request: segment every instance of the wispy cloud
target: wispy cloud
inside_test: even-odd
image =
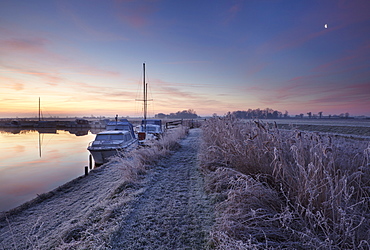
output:
[[[10,77],[8,77],[0,76],[0,82],[2,83],[0,87],[1,90],[1,88],[12,89],[18,91],[23,90],[25,85],[17,81]]]
[[[370,20],[370,17],[368,13],[370,6],[370,2],[365,0],[360,0],[356,1],[344,1],[333,4],[329,3],[323,4],[321,9],[315,8],[311,10],[309,9],[301,14],[284,30],[267,42],[259,47],[258,51],[261,53],[270,52],[276,52],[284,50],[288,50],[302,46],[315,39],[321,37],[343,30],[351,26],[357,28],[354,25]],[[344,36],[348,35],[353,36],[362,36],[365,30],[360,28],[361,29],[351,29],[350,35],[346,29]],[[328,29],[324,28],[324,23],[328,23]],[[357,27],[367,27],[363,25]]]
[[[24,88],[24,84],[20,83],[13,83],[12,86],[13,89],[17,90],[17,91],[25,89]]]
[[[182,64],[203,64],[210,63],[210,61],[203,60],[205,61],[180,61],[166,62],[163,64],[175,64],[173,65]]]
[[[260,72],[264,69],[270,64],[266,62],[262,62],[264,63],[256,63],[248,67],[247,71],[246,72],[247,76],[252,76]]]
[[[264,105],[278,107],[291,107],[286,109],[297,112],[304,112],[308,109],[321,108],[325,111],[330,108],[344,112],[350,111],[352,113],[356,113],[356,109],[370,106],[370,82],[351,84],[336,84],[332,85],[328,84],[320,84],[320,76],[300,76],[292,79],[285,84],[282,85],[266,87],[254,86],[246,88],[246,91],[250,94],[258,98],[258,102]]]
[[[346,54],[334,60],[328,62],[324,64],[319,65],[312,69],[313,72],[335,72],[352,71],[369,67],[368,62],[367,62],[370,55],[370,47],[368,43],[364,45],[346,52]]]
[[[13,52],[22,53],[33,53],[31,54],[46,53],[45,46],[51,42],[46,39],[42,38],[35,37],[33,38],[22,38],[24,39],[18,38],[0,40],[0,49],[1,53],[15,53]]]
[[[117,18],[127,24],[131,27],[136,28],[142,28],[147,26],[151,24],[150,19],[153,13],[159,11],[156,5],[156,1],[144,1],[140,2],[136,1],[126,1],[116,0],[115,3],[115,9]]]
[[[232,4],[232,5],[227,8],[225,12],[225,16],[223,22],[224,25],[227,25],[231,23],[241,11],[243,6],[242,5],[243,2],[239,0],[233,3]]]
[[[58,1],[59,8],[61,11],[67,18],[67,20],[73,22],[73,24],[85,33],[96,40],[103,41],[127,40],[128,40],[128,38],[123,36],[124,35],[107,31],[110,29],[105,29],[103,30],[98,28],[92,24],[88,21],[83,19],[83,17],[79,14],[77,9],[72,5],[64,1],[60,1],[59,3]]]
[[[339,87],[331,89],[328,89],[324,92],[322,97],[314,98],[308,103],[312,104],[323,104],[323,105],[332,103],[338,105],[347,105],[352,103],[361,104],[365,107],[370,107],[370,82],[360,84],[355,84],[348,86]]]

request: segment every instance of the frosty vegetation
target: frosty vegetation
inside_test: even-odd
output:
[[[275,127],[270,127],[258,120],[246,123],[229,116],[224,118],[213,117],[203,125],[202,167],[206,175],[208,192],[212,193],[217,202],[217,221],[212,234],[212,245],[217,249],[273,248],[336,249],[349,249],[370,248],[370,226],[369,196],[370,186],[370,146],[368,142],[352,140],[299,131],[282,131]]]

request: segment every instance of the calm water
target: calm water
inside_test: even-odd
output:
[[[51,190],[75,178],[84,174],[84,166],[88,165],[89,152],[87,150],[87,146],[89,142],[94,140],[95,136],[90,131],[70,132],[62,130],[36,131],[11,131],[5,132],[0,130],[0,211],[6,211],[36,197],[41,194]]]

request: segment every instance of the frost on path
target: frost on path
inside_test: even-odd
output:
[[[149,177],[146,190],[139,199],[137,199],[130,213],[127,214],[120,223],[120,229],[114,234],[111,246],[115,249],[201,249],[205,248],[208,238],[209,232],[213,222],[213,213],[211,204],[204,192],[203,187],[203,179],[199,171],[197,158],[201,129],[195,129],[190,131],[189,136],[181,142],[180,149],[153,169],[153,174]]]

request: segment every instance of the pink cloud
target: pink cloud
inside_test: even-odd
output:
[[[171,64],[175,65],[180,64],[201,64],[208,63],[211,61],[176,61],[172,62],[168,62],[164,64]]]
[[[269,66],[269,63],[258,63],[253,65],[249,67],[248,66],[247,75],[250,76],[254,75],[258,73],[267,67],[268,64]]]
[[[347,71],[351,71],[360,69],[364,68],[368,68],[367,61],[369,57],[370,53],[370,44],[366,44],[362,46],[346,53],[348,54],[337,59],[318,66],[311,70],[314,71],[322,72],[335,71],[341,71],[339,72]],[[364,64],[353,66],[351,66],[359,63],[363,63],[364,62],[366,63]]]
[[[73,5],[68,3],[64,1],[61,1],[57,3],[61,12],[65,14],[69,21],[72,21],[74,25],[87,34],[94,37],[95,38],[93,39],[106,41],[106,40],[110,41],[115,40],[128,40],[127,38],[119,34],[107,31],[106,29],[103,30],[99,29],[82,18],[82,16],[78,15],[76,10],[75,10]]]
[[[16,52],[37,54],[40,53],[45,53],[45,46],[50,42],[46,39],[40,38],[34,38],[20,39],[12,38],[14,39],[1,40],[0,43],[0,51],[3,53]]]
[[[4,88],[13,89],[19,91],[24,89],[24,84],[20,83],[12,78],[10,77],[6,77],[0,76],[0,81],[2,84],[1,88],[2,87]]]
[[[154,81],[157,83],[162,82],[159,84],[155,84],[154,97],[155,107],[161,106],[161,110],[163,109],[170,110],[164,112],[176,112],[185,109],[192,108],[199,112],[207,113],[207,110],[223,107],[229,105],[220,100],[215,100],[209,97],[209,95],[205,95],[198,91],[187,91],[179,87],[180,86],[192,87],[193,88],[205,87],[205,85],[190,84],[172,83],[166,82],[159,80]]]
[[[319,98],[315,98],[310,101],[310,103],[332,103],[348,105],[350,103],[355,103],[359,105],[364,106],[370,107],[370,82],[358,84],[331,89],[326,91],[324,96]]]
[[[187,98],[192,99],[196,98],[197,94],[189,92],[178,90],[180,89],[168,86],[162,86],[157,88],[158,90],[166,95],[170,96],[172,98]]]
[[[238,1],[230,6],[226,11],[225,16],[223,23],[225,25],[227,25],[235,19],[237,15],[242,9],[242,1]]]
[[[9,73],[15,74],[28,75],[35,76],[47,82],[47,84],[54,84],[60,82],[64,80],[63,78],[59,76],[60,74],[56,72],[39,72],[35,70],[30,71],[26,69],[18,68],[12,68],[8,67]],[[14,88],[17,88],[17,90],[23,89],[24,85],[25,84],[18,84],[14,85]],[[14,80],[14,79],[15,78],[11,79]]]
[[[304,44],[313,39],[328,33],[328,31],[326,30],[321,30],[321,31],[313,33],[311,33],[302,36],[301,33],[299,36],[298,34],[294,35],[294,39],[292,35],[290,38],[280,42],[282,43],[276,48],[279,50],[283,50],[301,46],[303,44]],[[331,29],[332,32],[335,29]]]
[[[120,73],[115,71],[106,70],[96,67],[92,65],[83,64],[79,64],[79,68],[77,68],[77,70],[79,74],[95,76],[103,76],[112,77],[116,77],[120,75]]]
[[[12,88],[18,91],[25,89],[24,88],[24,84],[18,83],[13,83],[12,86]]]
[[[228,9],[228,11],[229,15],[233,17],[239,13],[241,11],[242,7],[241,2],[239,2],[234,4]]]
[[[149,1],[151,2],[145,1],[141,2],[133,1],[121,1],[117,0],[119,1],[115,1],[116,16],[120,20],[134,28],[139,28],[147,26],[150,24],[150,19],[149,21],[150,16],[158,10],[155,5],[156,1]]]
[[[297,97],[311,95],[320,92],[319,88],[313,88],[313,82],[317,81],[317,76],[297,76],[283,83],[278,83],[274,86],[256,85],[249,87],[245,89],[246,92],[255,96],[258,97],[261,102],[265,104],[274,104],[283,103],[289,100],[295,100]]]

